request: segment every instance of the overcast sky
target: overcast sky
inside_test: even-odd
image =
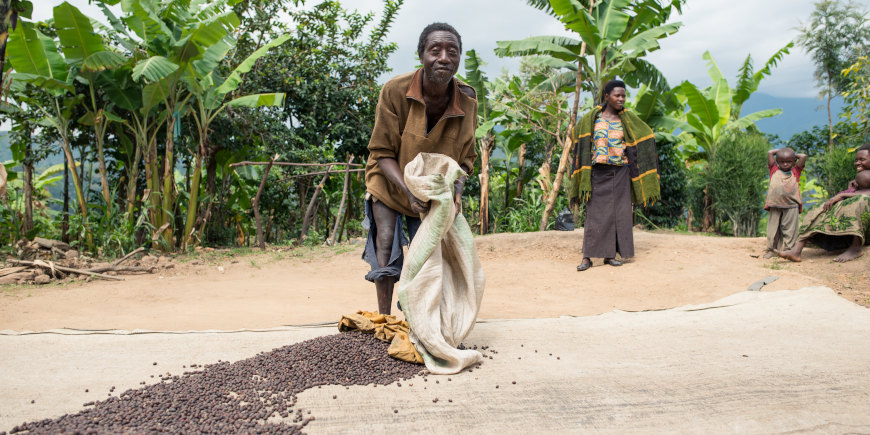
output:
[[[703,87],[710,83],[702,54],[709,49],[732,86],[739,68],[747,54],[752,54],[756,66],[760,67],[775,51],[797,37],[797,27],[808,18],[813,9],[813,0],[688,0],[682,15],[674,15],[671,20],[683,22],[683,26],[677,33],[662,40],[661,49],[649,55],[648,59],[663,72],[672,86],[687,79]],[[492,53],[497,41],[517,39],[540,35],[574,35],[564,29],[559,21],[527,5],[524,0],[406,0],[387,38],[400,46],[388,61],[394,73],[410,71],[416,63],[416,42],[422,28],[431,22],[442,21],[452,24],[462,35],[464,50],[476,49],[487,65],[484,69],[491,78],[498,76],[502,70],[517,71],[518,59],[500,59]],[[762,82],[759,92],[782,97],[811,97],[817,95],[813,78],[814,67],[806,53],[796,46],[769,78]],[[362,12],[375,11],[379,20],[384,0],[341,0],[344,7]],[[86,0],[69,0],[88,15],[103,21],[100,10],[88,5]],[[38,20],[50,17],[52,9],[36,7],[33,17]],[[857,0],[858,4],[870,9],[870,0]],[[54,0],[37,0],[52,5],[61,3]],[[316,4],[316,0],[308,0],[308,4]]]

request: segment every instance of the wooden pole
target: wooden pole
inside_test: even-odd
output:
[[[259,211],[259,204],[261,195],[267,180],[268,175],[273,164],[278,155],[272,156],[272,158],[264,171],[264,173],[256,195],[253,201],[252,206],[255,216],[257,228],[257,243],[261,250],[265,250],[265,243],[263,235],[261,217]]]
[[[325,163],[307,163],[285,162],[258,162],[244,161],[235,163],[228,165],[231,167],[245,166],[252,165],[268,165],[270,164],[278,166],[288,166],[311,167],[323,167],[342,166],[348,164],[343,162]],[[350,166],[361,167],[365,165],[359,164],[350,164]]]
[[[339,230],[341,226],[343,216],[350,182],[350,165],[355,157],[348,153],[348,159],[345,171],[345,176],[342,196],[337,216],[336,217],[332,235],[328,242],[329,246],[337,243]]]
[[[304,216],[300,240],[301,241],[305,240],[307,233],[308,228],[310,224],[312,216],[311,216],[315,206],[317,197],[321,191],[331,172],[327,169],[324,174],[320,182],[317,186],[310,200]]]

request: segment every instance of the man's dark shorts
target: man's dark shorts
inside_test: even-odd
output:
[[[386,267],[379,267],[376,252],[377,227],[373,215],[372,208],[374,197],[368,197],[365,202],[365,218],[362,224],[363,228],[369,231],[362,258],[371,266],[371,270],[365,277],[369,282],[386,277],[395,277],[397,281],[401,274],[404,259],[402,246],[407,246],[414,237],[421,224],[421,219],[404,215],[398,212],[396,220],[390,259]],[[408,236],[404,233],[403,216],[407,226]]]

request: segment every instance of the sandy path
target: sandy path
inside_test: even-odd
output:
[[[578,274],[582,230],[571,232],[556,232],[491,235],[475,239],[488,281],[480,318],[544,318],[568,315],[594,315],[618,309],[636,311],[709,302],[745,290],[750,284],[771,274],[781,278],[763,290],[767,291],[799,288],[814,285],[827,285],[864,305],[870,297],[870,255],[842,266],[820,251],[807,249],[804,263],[792,264],[755,258],[764,248],[764,238],[740,239],[635,231],[636,258],[621,267],[603,266],[598,259],[594,268]],[[361,244],[333,248],[302,249],[243,256],[221,251],[202,258],[199,265],[186,263],[161,275],[128,276],[124,282],[97,281],[59,286],[3,288],[0,298],[0,329],[37,330],[56,328],[182,330],[261,328],[338,320],[343,313],[375,308],[374,286],[363,279],[368,267],[360,258]]]

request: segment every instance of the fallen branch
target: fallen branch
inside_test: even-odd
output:
[[[156,268],[155,266],[146,267],[134,266],[107,266],[96,268],[87,269],[86,271],[89,272],[98,273],[111,271],[118,272],[142,272],[153,273]]]
[[[10,268],[0,269],[0,277],[20,272],[25,270],[28,267],[20,266],[18,267],[14,267]]]
[[[117,266],[121,263],[125,261],[137,253],[145,251],[145,247],[140,247],[138,248],[112,263],[112,266]]]
[[[107,275],[90,271],[54,265],[53,268],[64,272],[80,274],[81,275],[88,275],[105,279],[123,281],[123,278]],[[39,260],[33,261],[15,260],[13,259],[8,262],[15,264],[26,266],[33,266],[45,269],[52,270],[52,265]]]

